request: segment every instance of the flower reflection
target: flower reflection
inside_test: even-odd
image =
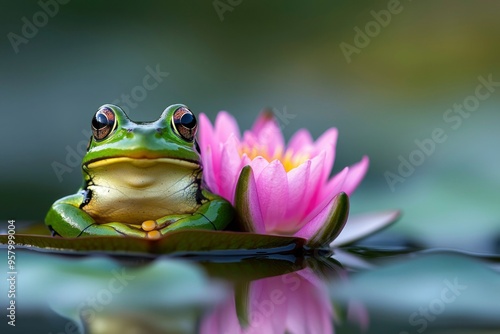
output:
[[[247,334],[254,333],[270,334],[279,333],[334,333],[333,324],[337,319],[326,283],[318,277],[311,268],[306,268],[299,271],[286,274],[281,276],[269,277],[251,282],[246,288],[236,288],[234,294],[212,312],[202,321],[201,332],[205,334],[220,333],[224,334],[243,333]],[[363,316],[363,306],[357,303],[357,308],[349,308],[348,318],[364,321],[361,327],[366,326],[367,318]],[[360,316],[352,315],[358,312]]]
[[[306,269],[280,276],[261,279],[251,283],[248,292],[248,298],[245,305],[248,311],[247,319],[238,318],[236,310],[237,299],[233,296],[217,309],[203,322],[201,333],[283,333],[287,331],[291,333],[333,333],[332,324],[333,311],[326,285],[307,267]]]

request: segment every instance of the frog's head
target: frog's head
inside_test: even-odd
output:
[[[159,119],[153,122],[132,122],[122,109],[115,105],[105,104],[98,109],[93,118],[91,125],[93,134],[88,146],[87,153],[83,159],[83,168],[100,167],[118,162],[128,161],[138,165],[148,165],[160,161],[183,166],[183,167],[195,169],[199,168],[199,156],[195,149],[195,137],[197,129],[197,121],[193,113],[185,106],[181,104],[171,105],[164,110]]]

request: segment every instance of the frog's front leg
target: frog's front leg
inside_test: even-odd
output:
[[[84,235],[96,235],[119,236],[127,235],[130,236],[145,237],[146,233],[138,226],[135,228],[129,225],[117,222],[105,223],[104,224],[98,223],[88,214],[84,210],[80,209],[80,204],[85,200],[83,193],[67,196],[55,202],[50,209],[45,219],[45,223],[52,232],[63,237],[78,237]]]
[[[234,216],[234,210],[231,204],[222,198],[206,191],[202,189],[201,194],[203,199],[202,204],[193,214],[181,214],[165,216],[155,220],[144,221],[141,228],[148,233],[148,237],[153,239],[158,238],[167,233],[175,230],[184,229],[196,229],[223,230],[232,220]]]

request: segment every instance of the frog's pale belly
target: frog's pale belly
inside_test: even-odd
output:
[[[196,195],[198,188],[197,176],[199,172],[199,166],[188,162],[176,161],[169,159],[141,159],[117,158],[110,162],[99,162],[89,165],[91,179],[87,187],[91,192],[91,201],[81,208],[94,218],[98,223],[119,222],[130,224],[140,224],[146,220],[154,220],[164,216],[174,214],[193,213],[200,205],[196,200]]]

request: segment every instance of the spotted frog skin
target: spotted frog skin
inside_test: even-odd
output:
[[[117,236],[130,236],[156,239],[171,231],[182,229],[199,229],[222,230],[233,220],[233,209],[230,203],[202,187],[202,169],[195,139],[197,128],[197,121],[195,116],[185,105],[178,104],[167,107],[156,122],[144,123],[131,121],[122,109],[115,105],[107,104],[99,108],[92,120],[92,134],[87,151],[82,162],[83,184],[77,193],[61,198],[54,203],[47,214],[45,222],[54,235],[65,237],[74,237],[98,235]]]

